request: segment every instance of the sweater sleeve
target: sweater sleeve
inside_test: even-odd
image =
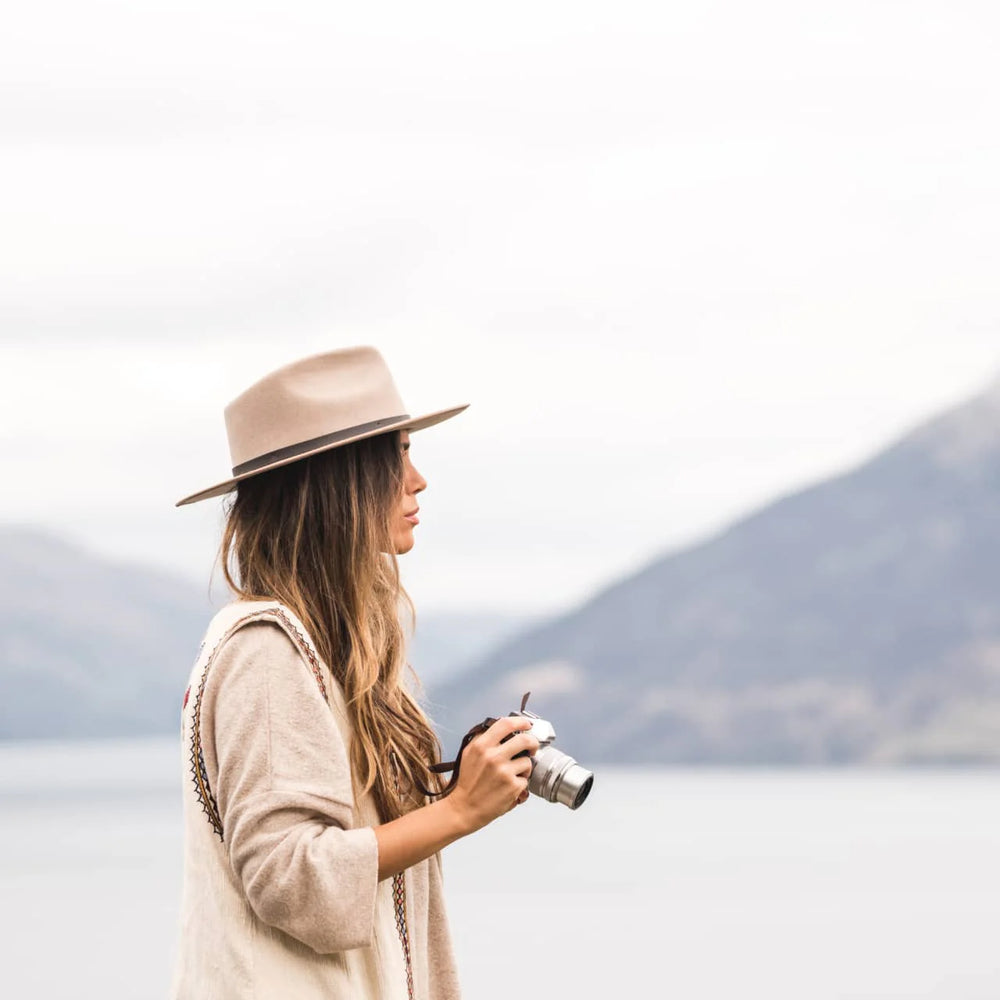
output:
[[[324,954],[372,945],[378,872],[378,846],[372,827],[353,827],[353,795],[347,746],[308,663],[279,624],[264,621],[246,624],[230,637],[217,653],[205,683],[202,721],[204,745],[213,749],[217,774],[211,774],[211,752],[205,755],[215,793],[230,863],[256,916]]]

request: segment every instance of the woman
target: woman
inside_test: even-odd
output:
[[[358,346],[309,357],[270,373],[231,402],[224,413],[233,465],[232,478],[180,500],[177,506],[236,491],[226,510],[220,553],[225,577],[236,598],[212,618],[194,666],[183,709],[185,852],[180,937],[172,991],[173,1000],[283,1000],[347,998],[449,1000],[460,993],[442,895],[440,850],[525,801],[532,754],[539,749],[525,718],[502,717],[466,746],[457,782],[440,798],[441,782],[431,766],[441,758],[438,738],[404,682],[405,651],[400,602],[414,610],[399,580],[397,557],[413,548],[418,494],[428,485],[410,460],[410,433],[457,415],[465,405],[411,419],[378,350]]]

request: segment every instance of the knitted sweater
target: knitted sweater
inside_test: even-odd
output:
[[[182,712],[184,868],[179,936],[170,1000],[408,1000],[457,1000],[460,996],[443,898],[440,854],[413,866],[396,879],[377,880],[378,852],[374,828],[380,820],[371,794],[355,797],[348,755],[351,728],[341,687],[318,655],[303,626],[286,607],[275,602],[234,601],[219,611],[210,623],[191,674]]]

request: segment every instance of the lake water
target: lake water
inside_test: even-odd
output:
[[[467,1000],[507,1000],[513,994],[551,998],[676,997],[685,1000],[903,1000],[996,1000],[1000,995],[1000,771],[898,770],[597,769],[594,791],[577,813],[533,799],[490,826],[444,851],[449,912]],[[174,950],[181,866],[180,749],[174,739],[77,744],[0,744],[0,932],[5,996],[38,1000],[157,1000],[166,996]]]

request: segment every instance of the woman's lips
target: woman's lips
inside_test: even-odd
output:
[[[414,515],[405,515],[406,520],[415,525],[419,524],[419,520],[415,513]]]

